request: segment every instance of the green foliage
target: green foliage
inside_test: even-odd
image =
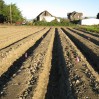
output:
[[[5,16],[4,18],[3,14],[0,14],[0,23],[3,23],[5,20]]]
[[[79,28],[83,29],[90,32],[94,32],[99,33],[99,25],[95,25],[91,26],[80,26]]]
[[[3,0],[0,0],[0,14],[3,14],[4,7],[6,6]]]
[[[10,22],[10,5],[6,5],[4,1],[2,0],[0,0],[0,14],[1,14],[5,17],[5,21],[8,22]],[[11,4],[11,8],[12,22],[14,23],[18,21],[22,21],[23,19],[22,15],[20,11],[16,5],[17,4]],[[0,20],[1,20],[1,19],[0,18]]]
[[[40,26],[74,26],[76,24],[73,24],[66,19],[59,19],[62,21],[58,22],[56,20],[50,21],[52,22],[40,21],[35,21],[34,20],[33,25]]]
[[[23,18],[20,11],[15,4],[10,5],[12,6],[12,20],[13,22],[22,21]]]

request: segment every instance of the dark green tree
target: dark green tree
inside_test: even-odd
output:
[[[4,12],[5,5],[6,6],[3,0],[0,0],[0,23],[4,23],[5,19]]]
[[[2,0],[0,0],[0,19],[1,21],[0,22],[5,22],[3,21],[10,22],[12,17],[12,22],[14,23],[18,21],[23,21],[23,17],[20,10],[19,9],[16,5],[17,4],[6,5],[4,1]],[[11,11],[11,15],[10,12],[10,10]],[[11,6],[11,10],[10,9]]]
[[[23,19],[21,12],[16,5],[17,4],[13,4],[11,5],[12,13],[11,11],[12,15],[12,22],[22,21]],[[9,6],[10,8],[10,5]]]
[[[97,15],[97,19],[99,19],[99,12]]]
[[[5,6],[5,4],[3,0],[0,0],[0,14],[3,14],[3,10]]]

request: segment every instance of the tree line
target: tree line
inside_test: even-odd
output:
[[[23,17],[20,10],[19,9],[16,5],[17,4],[11,4],[7,5],[3,0],[0,0],[0,23],[4,23],[4,22],[8,23],[12,23],[19,22],[23,20]]]

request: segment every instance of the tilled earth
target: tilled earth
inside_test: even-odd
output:
[[[98,76],[99,70],[99,39],[96,33],[89,33],[86,31],[84,31],[77,29],[62,27],[29,27],[18,27],[0,26],[0,30],[1,34],[0,34],[3,38],[0,37],[0,91],[0,99],[99,99],[99,74]],[[20,36],[17,36],[19,31]],[[13,34],[10,33],[11,30]],[[8,33],[10,35],[5,35]],[[15,39],[12,38],[14,37]]]

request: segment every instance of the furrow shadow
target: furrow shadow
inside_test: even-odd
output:
[[[74,96],[71,90],[69,79],[69,73],[66,67],[66,64],[65,59],[63,54],[63,50],[61,49],[63,49],[61,43],[58,32],[57,27],[55,30],[55,36],[53,49],[52,54],[52,58],[51,67],[52,65],[49,77],[49,82],[47,88],[47,92],[45,96],[45,99],[74,99]]]
[[[17,72],[21,67],[23,63],[24,62],[25,62],[27,58],[33,54],[33,52],[39,45],[49,32],[50,30],[50,29],[38,40],[37,40],[35,44],[31,47],[18,59],[12,64],[14,65],[11,65],[7,71],[0,76],[0,93],[3,89],[4,85],[8,84],[6,83],[10,81],[12,76],[13,76],[13,74],[17,73]],[[27,57],[24,56],[27,54]]]
[[[81,29],[73,28],[75,29],[83,32],[91,35],[97,37],[99,37],[99,35],[98,35],[94,33],[94,34],[85,30]]]
[[[43,29],[38,31],[25,37],[9,45],[5,47],[0,49],[0,51],[9,47],[25,39],[41,31],[45,29],[46,28]]]
[[[99,41],[96,40],[83,34],[81,34],[69,28],[68,27],[69,30],[79,35],[79,36],[83,36],[82,37],[88,40],[89,37],[90,39],[90,41],[97,45],[99,45]]]
[[[89,63],[91,64],[95,71],[97,71],[99,74],[99,66],[98,68],[99,62],[99,56],[96,55],[92,50],[87,47],[89,46],[87,46],[81,42],[81,41],[76,38],[71,34],[66,31],[65,29],[61,28],[64,33],[70,38],[73,43],[74,41],[74,43],[77,47],[82,53],[86,58]]]

